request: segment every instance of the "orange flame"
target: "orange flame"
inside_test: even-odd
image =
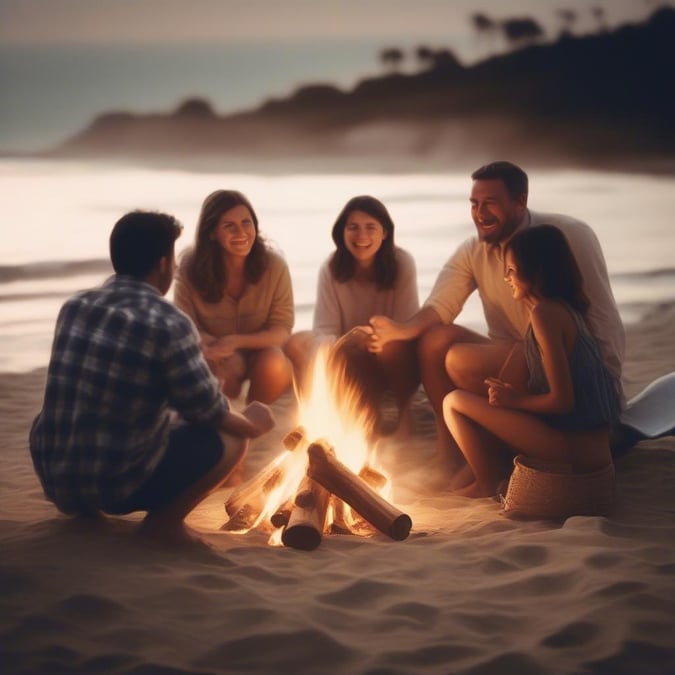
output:
[[[269,545],[280,546],[283,527],[275,527],[270,520],[282,506],[293,499],[306,472],[308,459],[306,451],[309,443],[317,439],[325,439],[333,447],[341,462],[355,473],[368,466],[380,471],[372,444],[369,439],[373,426],[372,412],[363,407],[361,393],[347,378],[343,368],[334,363],[329,363],[330,346],[322,345],[318,350],[308,372],[308,383],[302,394],[298,394],[298,424],[306,431],[299,445],[293,452],[285,451],[268,466],[280,469],[274,475],[276,480],[269,491],[265,489],[264,506],[253,522],[246,521],[245,526],[238,528],[235,521],[228,529],[234,533],[244,533],[256,527],[271,531]],[[350,507],[336,498],[330,499],[324,532],[332,528],[369,536],[373,531],[369,524],[353,513]],[[379,491],[386,497],[391,488],[391,482],[385,475],[386,483]]]

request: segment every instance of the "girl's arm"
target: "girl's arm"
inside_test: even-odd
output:
[[[503,382],[508,383],[515,392],[523,394],[527,392],[529,373],[525,351],[524,340],[515,341],[500,370],[497,379]]]
[[[567,351],[564,338],[568,313],[562,308],[543,301],[535,307],[531,316],[532,328],[542,356],[543,367],[549,386],[550,392],[543,394],[519,394],[510,386],[500,380],[491,378],[487,380],[489,387],[489,399],[492,405],[512,408],[540,414],[562,414],[570,411],[574,404],[574,392]]]

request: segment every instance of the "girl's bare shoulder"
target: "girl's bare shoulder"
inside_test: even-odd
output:
[[[538,302],[532,310],[531,317],[532,324],[535,329],[539,328],[554,327],[562,329],[574,323],[573,319],[567,306],[559,301],[545,299]]]

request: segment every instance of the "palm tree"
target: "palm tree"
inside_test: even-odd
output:
[[[485,14],[478,12],[471,15],[470,19],[473,26],[477,33],[479,41],[484,37],[486,38],[489,45],[489,50],[494,50],[494,41],[497,34],[498,24]]]
[[[421,69],[426,69],[433,66],[435,58],[435,51],[431,48],[425,45],[421,45],[416,48],[415,53],[416,58],[420,65]]]
[[[506,19],[501,23],[501,27],[504,34],[509,42],[514,43],[531,42],[544,35],[544,31],[540,24],[530,17],[518,18]]]
[[[591,11],[594,18],[598,25],[598,32],[606,32],[607,28],[605,12],[604,8],[599,6],[591,7]]]
[[[570,35],[573,33],[572,29],[578,17],[576,11],[569,9],[558,9],[556,13],[562,24],[561,36]]]
[[[471,20],[475,29],[480,33],[488,33],[492,31],[496,28],[496,22],[491,19],[486,15],[482,13],[478,12],[471,15]]]
[[[400,66],[404,58],[404,53],[399,47],[389,47],[381,50],[379,56],[380,60],[384,66],[390,69],[391,71],[396,72]]]

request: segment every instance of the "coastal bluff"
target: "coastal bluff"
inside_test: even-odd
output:
[[[39,155],[62,158],[94,158],[148,161],[230,157],[281,160],[297,158],[380,158],[387,161],[399,158],[431,164],[515,154],[521,161],[572,162],[582,165],[638,165],[642,162],[671,167],[675,154],[675,92],[670,74],[675,71],[675,8],[660,8],[644,23],[586,36],[562,36],[554,43],[530,45],[465,67],[451,56],[413,74],[394,73],[360,81],[348,92],[326,83],[307,84],[281,99],[270,99],[254,109],[225,115],[217,114],[206,99],[189,99],[169,113],[137,114],[126,111],[111,111],[96,117],[87,128]]]

